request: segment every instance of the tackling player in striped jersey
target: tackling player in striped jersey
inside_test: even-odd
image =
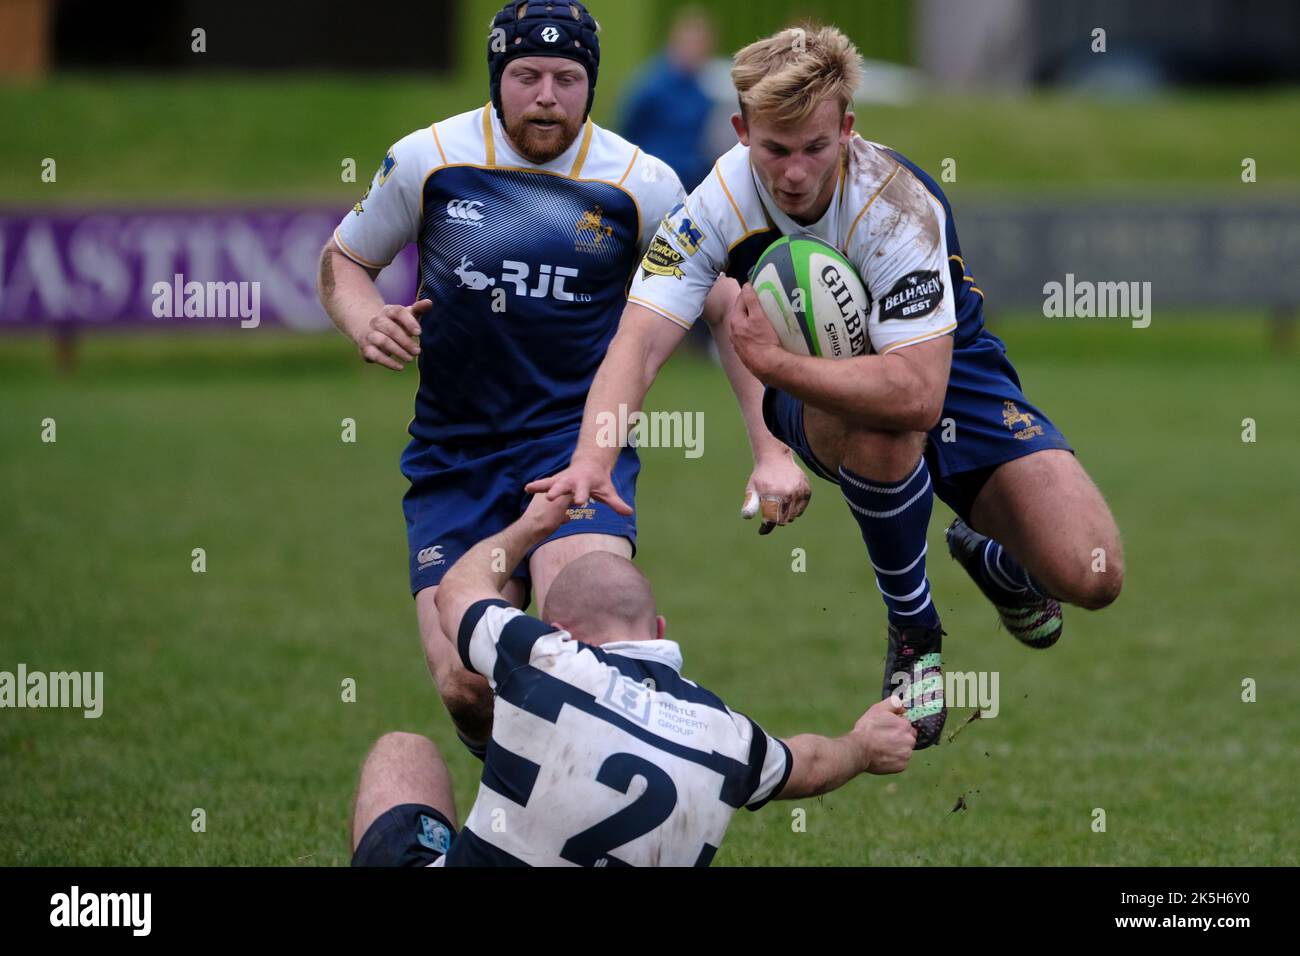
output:
[[[459,832],[449,773],[434,744],[415,734],[390,734],[380,739],[363,766],[353,817],[353,865],[708,866],[720,846],[732,814],[742,806],[755,811],[772,799],[793,799],[829,792],[862,773],[894,773],[905,769],[917,735],[895,698],[874,704],[847,734],[833,739],[807,733],[781,741],[707,690],[682,676],[681,648],[667,638],[649,583],[629,560],[609,552],[593,552],[568,563],[553,582],[542,619],[528,616],[499,598],[508,570],[564,523],[571,499],[537,495],[518,522],[474,547],[444,575],[436,600],[445,633],[455,634],[464,665],[488,680],[496,694],[493,728],[476,800]]]

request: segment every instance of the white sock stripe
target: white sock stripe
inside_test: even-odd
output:
[[[931,604],[931,598],[928,593],[925,600],[918,608],[912,611],[900,611],[894,610],[893,613],[903,616],[912,616],[918,614]]]
[[[1005,573],[998,562],[990,562],[988,555],[992,542],[985,543],[983,554],[983,563],[991,578],[1002,588],[1013,593],[1022,593],[1026,588],[1016,586]]]
[[[917,501],[932,488],[928,473],[924,485],[915,495],[902,505],[892,510],[876,512],[861,507],[845,496],[845,500],[853,510],[867,517],[874,518],[889,518],[900,514]]]
[[[878,574],[882,574],[894,576],[904,574],[910,571],[921,561],[925,558],[928,548],[928,542],[924,544],[916,559],[903,568],[898,570],[888,570],[880,567],[871,562],[873,568]]]
[[[924,459],[921,459],[912,473],[905,479],[893,487],[886,487],[867,484],[848,474],[841,464],[839,471],[840,477],[855,487],[866,491],[887,494],[894,494],[902,492],[911,482],[924,466]]]
[[[920,584],[910,593],[904,596],[896,595],[884,590],[877,580],[877,586],[883,596],[899,602],[905,602],[917,599],[928,586],[928,578],[923,578]]]

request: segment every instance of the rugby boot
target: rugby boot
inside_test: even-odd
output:
[[[899,627],[890,622],[888,630],[888,650],[885,665],[882,699],[896,694],[901,697],[905,716],[917,731],[916,750],[924,749],[938,742],[947,714],[941,665],[941,641],[944,633],[941,627]]]

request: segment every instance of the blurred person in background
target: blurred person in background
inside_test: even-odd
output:
[[[668,163],[678,175],[688,193],[694,190],[709,172],[715,157],[707,151],[707,126],[715,104],[705,88],[703,73],[714,53],[715,43],[713,24],[709,16],[697,8],[686,8],[674,18],[666,48],[632,80],[622,108],[620,130],[626,138]]]
[[[715,38],[712,19],[701,8],[691,7],[678,12],[674,19],[665,49],[647,64],[631,82],[623,102],[620,129],[624,137],[671,165],[689,194],[707,176],[716,157],[709,148],[708,126],[715,109],[714,101],[705,88],[704,71],[714,54]],[[711,343],[707,325],[698,325],[687,335],[687,344],[701,351],[708,350]]]

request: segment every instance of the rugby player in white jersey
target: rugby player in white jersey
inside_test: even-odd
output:
[[[649,583],[629,560],[609,552],[591,552],[568,563],[551,584],[543,619],[527,616],[500,598],[509,570],[564,522],[571,498],[537,495],[518,521],[475,546],[445,573],[436,604],[445,633],[456,635],[463,664],[489,681],[496,695],[493,727],[475,803],[459,832],[450,775],[436,747],[422,735],[387,734],[377,742],[363,765],[352,820],[354,865],[706,866],[713,860],[735,809],[757,810],[771,799],[794,799],[829,792],[862,773],[895,773],[905,769],[917,736],[896,697],[875,704],[840,738],[806,734],[780,740],[681,674],[682,650],[666,634]]]
[[[564,468],[576,442],[586,394],[624,307],[628,283],[664,214],[685,195],[669,166],[589,120],[599,65],[598,24],[577,0],[523,0],[507,4],[494,18],[486,36],[491,103],[409,134],[390,149],[368,192],[340,224],[321,256],[320,298],[335,324],[353,340],[365,361],[396,370],[418,357],[420,380],[401,469],[411,484],[404,498],[410,575],[425,654],[445,704],[466,744],[481,756],[493,712],[488,683],[462,666],[433,606],[442,575],[473,543],[513,522],[525,507],[524,483]],[[527,557],[503,585],[510,604],[527,607],[530,588],[540,607],[555,576],[568,560],[596,549],[631,557],[636,538],[635,514],[594,503]],[[750,423],[755,456],[750,488],[769,495],[807,496],[808,482],[786,449],[754,417]],[[419,254],[419,290],[410,306],[384,303],[372,280],[405,246],[415,243]],[[715,298],[720,305],[706,310],[733,381],[754,385],[719,329],[729,297]],[[611,464],[621,500],[632,502],[639,465],[634,448],[623,448]]]
[[[783,348],[748,286],[734,299],[726,321],[734,348],[757,381],[752,389],[736,389],[748,418],[760,413],[770,430],[822,478],[837,483],[863,538],[889,620],[883,693],[904,682],[908,716],[918,728],[918,749],[937,742],[946,715],[940,659],[942,629],[926,575],[926,534],[935,493],[959,516],[948,531],[948,548],[994,605],[1008,631],[1029,647],[1049,647],[1061,636],[1061,600],[1095,610],[1116,599],[1123,579],[1122,545],[1111,513],[1058,428],[1025,397],[1002,342],[983,327],[983,296],[961,254],[949,204],[936,183],[902,155],[856,135],[850,105],[861,75],[857,50],[839,30],[812,26],[781,31],[738,52],[732,72],[741,110],[732,119],[739,140],[682,206],[669,213],[637,273],[619,329],[589,392],[582,432],[569,470],[527,488],[626,508],[609,477],[615,449],[600,446],[597,423],[612,408],[638,409],[655,376],[724,273],[743,281],[766,247],[783,235],[811,234],[832,244],[853,263],[873,301],[868,330],[872,354],[840,360],[795,354]]]

